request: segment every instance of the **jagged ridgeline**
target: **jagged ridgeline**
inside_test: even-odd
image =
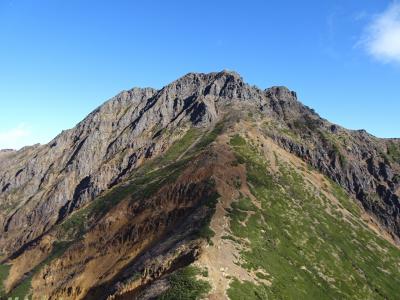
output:
[[[284,87],[274,87],[264,90],[248,85],[234,72],[225,71],[208,74],[188,74],[160,90],[135,88],[121,93],[105,103],[72,129],[63,132],[47,144],[0,152],[0,299],[14,297],[40,299],[361,299],[397,299],[400,294],[400,203],[400,141],[396,139],[379,139],[363,131],[352,131],[330,123],[299,102],[295,93]]]

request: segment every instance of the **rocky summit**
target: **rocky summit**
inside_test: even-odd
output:
[[[296,93],[284,87],[272,87],[264,90],[249,85],[235,72],[224,71],[208,74],[190,73],[159,90],[148,88],[135,88],[120,93],[96,109],[72,129],[64,131],[47,144],[0,151],[0,298],[16,297],[34,299],[398,299],[400,294],[400,139],[379,139],[362,130],[353,131],[331,123],[298,101]]]

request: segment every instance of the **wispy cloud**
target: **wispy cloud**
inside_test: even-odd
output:
[[[364,34],[359,44],[363,45],[368,53],[375,58],[383,62],[391,62],[400,63],[400,3],[397,1],[391,3],[385,11],[375,16],[367,26]]]
[[[31,135],[31,132],[29,128],[26,124],[22,123],[15,127],[7,130],[1,131],[0,132],[0,149],[18,149],[24,146],[29,144],[29,139]]]

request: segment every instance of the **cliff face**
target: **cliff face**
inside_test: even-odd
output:
[[[73,129],[63,132],[47,145],[28,147],[16,152],[6,153],[0,161],[1,210],[0,221],[2,231],[0,247],[5,254],[9,254],[39,236],[76,209],[86,204],[103,191],[113,186],[127,175],[145,159],[158,154],[168,147],[180,133],[190,126],[208,126],[217,119],[215,100],[220,94],[229,97],[235,96],[239,89],[234,83],[235,77],[229,74],[214,74],[209,76],[190,74],[159,91],[148,89],[135,89],[121,93],[94,111]]]
[[[379,234],[394,244],[400,241],[400,141],[396,139],[378,139],[363,131],[351,131],[322,119],[313,111],[299,102],[295,93],[284,87],[274,87],[264,90],[247,85],[237,73],[224,71],[210,74],[188,74],[160,90],[135,88],[121,93],[98,108],[74,128],[63,132],[48,144],[26,147],[18,151],[0,151],[0,248],[3,261],[12,266],[4,283],[6,292],[14,291],[29,279],[29,288],[35,296],[99,299],[105,295],[112,297],[150,297],[167,289],[171,284],[162,277],[198,259],[212,236],[208,223],[218,215],[219,204],[215,207],[218,196],[226,211],[238,194],[236,186],[248,181],[245,168],[236,162],[237,155],[227,141],[242,128],[255,129],[253,140],[267,142],[287,156],[297,157],[344,188],[363,209]],[[258,197],[249,192],[251,185],[242,194],[248,193],[249,198]],[[243,280],[251,280],[251,275],[243,275]],[[227,296],[216,288],[222,298]]]

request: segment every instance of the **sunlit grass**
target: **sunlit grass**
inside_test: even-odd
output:
[[[230,227],[234,240],[241,241],[245,239],[250,243],[243,243],[244,249],[240,252],[245,269],[256,271],[261,268],[267,275],[268,280],[272,282],[271,286],[233,280],[227,295],[234,299],[396,299],[400,291],[400,251],[391,244],[377,236],[359,221],[360,209],[338,185],[332,184],[330,190],[341,205],[337,205],[322,197],[307,185],[302,175],[291,166],[278,161],[279,173],[269,173],[268,163],[248,141],[238,135],[231,138],[231,144],[240,162],[246,164],[247,178],[251,192],[261,204],[261,208],[254,207],[249,198],[243,197],[233,205],[230,214]],[[343,208],[350,212],[350,220],[346,219],[341,211]],[[248,215],[249,210],[254,213]]]

